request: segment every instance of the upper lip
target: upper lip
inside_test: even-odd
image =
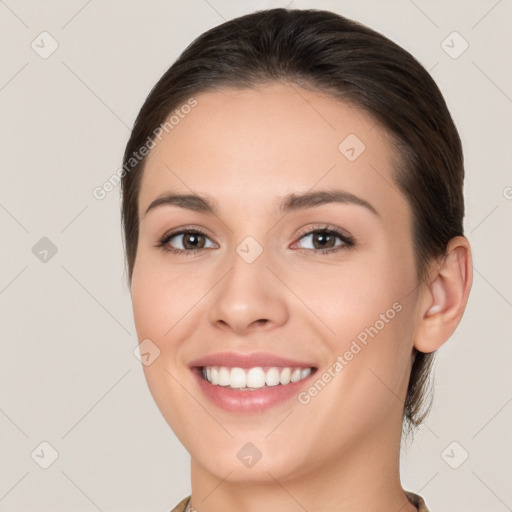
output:
[[[219,366],[247,368],[256,367],[270,367],[274,366],[307,368],[310,367],[316,368],[316,366],[308,362],[293,360],[285,357],[270,353],[259,352],[251,353],[221,352],[199,358],[190,362],[189,367]]]

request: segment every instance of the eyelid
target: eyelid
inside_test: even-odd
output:
[[[200,227],[193,225],[187,225],[183,226],[180,226],[176,228],[171,229],[164,233],[159,239],[160,240],[168,239],[174,236],[188,232],[197,232],[209,238],[213,241],[213,237],[211,233],[205,228]]]
[[[331,231],[342,239],[348,244],[355,244],[355,238],[346,230],[340,227],[334,225],[326,224],[313,224],[315,225],[310,225],[305,228],[300,230],[296,237],[297,241],[301,239],[304,235],[308,235],[317,231]]]

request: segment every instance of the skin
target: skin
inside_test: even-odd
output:
[[[139,340],[150,339],[162,352],[152,364],[143,367],[149,388],[166,421],[191,455],[192,505],[201,512],[326,510],[411,512],[417,509],[406,498],[399,479],[399,454],[403,407],[412,360],[413,346],[427,353],[436,350],[449,338],[462,318],[472,281],[471,247],[463,236],[452,239],[446,257],[432,263],[429,283],[419,285],[415,272],[410,205],[393,182],[394,153],[387,132],[361,111],[326,95],[281,82],[244,90],[227,89],[196,95],[198,104],[151,152],[146,163],[139,198],[140,232],[131,288],[135,322]],[[222,351],[266,351],[316,364],[320,377],[367,327],[371,326],[397,302],[403,307],[325,387],[304,406],[294,398],[260,413],[233,414],[216,407],[203,395],[187,364],[195,358]],[[343,189],[371,203],[378,215],[357,204],[330,203],[282,214],[278,205],[285,195],[323,189]],[[181,227],[195,227],[207,232],[203,249],[195,254],[175,254],[155,246],[164,234]],[[216,216],[167,204],[145,211],[158,196],[170,192],[203,194],[215,200],[220,210]],[[326,255],[309,235],[320,225],[343,229],[355,239],[355,245]],[[355,134],[367,147],[355,161],[349,161],[337,147],[350,134]],[[254,238],[264,251],[249,264],[235,250],[248,235]],[[249,441],[261,451],[263,457],[251,469],[242,464],[236,454]],[[168,245],[190,251],[189,239],[178,234]]]

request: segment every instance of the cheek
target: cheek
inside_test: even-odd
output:
[[[288,279],[297,295],[317,318],[321,321],[331,334],[330,338],[345,340],[356,336],[367,327],[372,325],[379,320],[381,315],[392,308],[394,303],[401,300],[401,287],[400,280],[388,277],[393,274],[392,269],[379,262],[367,263],[351,263],[338,268],[331,266],[309,268],[307,272],[300,273],[301,277],[298,279],[291,274]],[[394,316],[393,309],[389,316]]]
[[[157,306],[162,303],[163,295],[163,290],[159,287],[155,286],[155,281],[151,272],[147,272],[147,267],[144,263],[144,257],[137,261],[133,272],[131,288],[131,297],[135,324],[139,339],[159,337],[157,333],[163,330],[162,319],[162,313]]]
[[[408,293],[413,285],[406,269],[399,269],[389,262],[376,261],[374,265],[366,265],[328,274],[310,273],[309,278],[302,281],[300,292],[302,297],[308,297],[307,305],[321,321],[332,363],[340,356],[342,366],[332,390],[342,395],[350,391],[346,399],[372,410],[380,409],[384,402],[389,407],[389,401],[397,400],[393,393],[402,394],[404,380],[408,375],[412,348],[411,325],[412,312],[410,307],[412,298]]]
[[[163,338],[168,332],[191,307],[194,299],[199,291],[193,277],[188,276],[179,268],[171,274],[162,264],[161,259],[145,254],[143,250],[138,256],[133,272],[131,290],[132,305],[136,327],[139,336],[158,339]]]
[[[213,285],[208,275],[203,272],[186,270],[184,265],[176,265],[174,269],[162,263],[162,259],[154,258],[145,258],[143,255],[134,267],[131,290],[131,295],[134,321],[139,341],[149,339],[157,346],[160,352],[157,366],[163,366],[172,372],[183,372],[184,354],[194,333],[205,320],[206,311],[204,297]],[[153,365],[144,368],[148,374],[153,370]]]
[[[325,387],[312,383],[316,388],[306,392],[311,394],[303,399],[308,403],[333,423],[344,426],[344,432],[333,434],[340,437],[340,443],[344,436],[356,438],[378,425],[386,423],[386,419],[394,415],[400,417],[404,402],[410,368],[410,356],[411,346],[404,337],[407,320],[405,310],[397,301],[389,307],[384,300],[382,307],[375,304],[356,315],[344,314],[336,326],[338,336],[331,338],[330,350],[332,354],[330,366],[317,377],[329,382]]]
[[[176,382],[183,382],[187,376],[185,370],[179,363],[181,354],[177,336],[186,322],[186,314],[190,309],[193,302],[192,292],[193,288],[185,283],[185,278],[165,278],[165,270],[148,261],[142,255],[135,265],[132,278],[131,293],[135,325],[139,342],[148,339],[159,349],[158,356],[149,364],[142,366],[150,392],[165,419],[181,440],[185,435],[182,418],[187,416],[187,410],[191,407],[190,398]]]

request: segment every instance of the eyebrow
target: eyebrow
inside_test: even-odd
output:
[[[377,210],[367,201],[353,194],[343,190],[322,190],[318,191],[310,191],[305,193],[299,194],[292,193],[285,196],[282,201],[279,208],[280,212],[284,214],[291,212],[305,209],[331,203],[354,204],[365,208],[372,212],[375,216],[380,216]],[[144,216],[151,210],[160,206],[167,205],[173,205],[182,208],[202,213],[212,214],[218,216],[219,210],[217,203],[213,200],[207,197],[194,194],[181,194],[169,193],[156,198],[149,206],[144,214]]]

